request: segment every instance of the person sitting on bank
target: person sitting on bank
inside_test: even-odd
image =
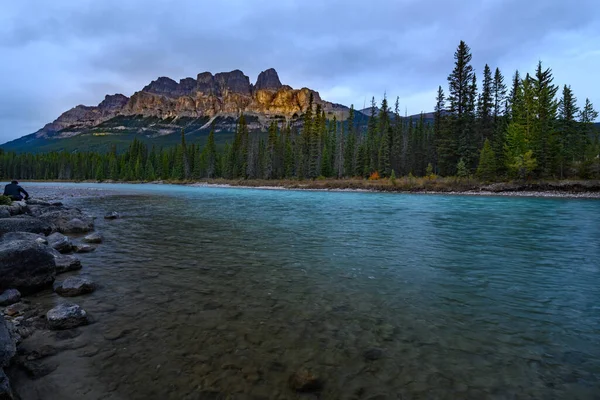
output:
[[[4,196],[8,196],[14,201],[19,201],[25,199],[25,200],[29,199],[29,194],[20,186],[16,180],[12,180],[11,183],[6,185],[4,189]],[[21,195],[23,193],[24,197]]]

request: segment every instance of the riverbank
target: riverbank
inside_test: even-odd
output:
[[[511,182],[483,183],[473,179],[441,178],[414,178],[402,177],[393,181],[388,179],[371,180],[361,179],[287,180],[245,180],[211,179],[176,181],[118,181],[106,180],[101,182],[97,181],[28,181],[34,182],[105,183],[117,184],[121,183],[136,184],[140,183],[151,184],[169,184],[195,186],[232,187],[277,190],[349,191],[358,192],[371,192],[417,194],[471,195],[494,196],[584,198],[600,199],[600,181],[594,180],[576,180]]]
[[[27,398],[45,398],[43,393],[35,391],[31,382],[52,373],[61,366],[52,358],[61,352],[86,346],[75,329],[93,322],[91,316],[71,299],[94,292],[97,284],[81,273],[82,265],[80,256],[94,251],[104,238],[97,232],[90,233],[95,229],[94,217],[76,208],[68,207],[57,201],[55,195],[35,199],[0,206],[0,399]],[[51,305],[41,303],[39,295],[49,297]],[[77,380],[78,373],[69,370],[70,375]],[[67,274],[67,278],[59,279],[60,274]]]

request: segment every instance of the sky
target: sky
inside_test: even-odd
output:
[[[260,71],[273,67],[277,70],[282,82],[296,88],[307,87],[318,91],[325,100],[361,108],[374,96],[379,102],[385,93],[392,104],[398,96],[401,111],[410,114],[433,110],[438,84],[447,89],[447,77],[453,67],[453,54],[461,39],[471,47],[474,65],[479,78],[485,64],[500,68],[508,82],[517,68],[523,73],[534,70],[539,60],[553,70],[556,85],[570,84],[581,105],[588,98],[600,109],[600,7],[597,0],[326,0],[211,0],[22,0],[0,2],[0,143],[34,132],[77,104],[96,105],[108,94],[121,93],[129,96],[159,76],[168,76],[176,80],[206,71],[214,73],[241,69],[254,83]]]

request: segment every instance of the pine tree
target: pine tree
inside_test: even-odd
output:
[[[495,85],[492,76],[490,67],[486,64],[484,68],[484,72],[482,84],[482,91],[479,97],[477,115],[479,122],[479,130],[480,140],[482,144],[488,139],[493,141],[494,125],[493,127],[495,109],[494,98],[495,93],[493,91]]]
[[[486,139],[480,154],[479,162],[477,170],[477,174],[478,178],[484,181],[491,181],[495,179],[496,175],[496,157],[493,150],[491,145],[489,139]]]
[[[442,175],[446,175],[450,174],[454,166],[452,163],[457,154],[456,142],[447,129],[445,125],[446,120],[445,99],[444,91],[439,85],[436,100],[434,116],[434,133],[437,151],[437,163],[439,171]]]
[[[450,119],[449,117],[448,139],[450,146],[448,153],[449,157],[446,162],[453,166],[458,165],[458,158],[465,158],[462,162],[470,166],[473,158],[472,149],[473,143],[472,139],[474,118],[473,119],[475,90],[473,82],[475,77],[473,69],[470,63],[472,58],[469,46],[463,41],[461,41],[454,55],[455,65],[452,73],[448,76],[449,90],[449,96],[448,98]],[[445,171],[446,175],[454,171]]]
[[[457,164],[456,168],[457,174],[456,172],[457,177],[462,178],[468,177],[469,175],[469,171],[463,159],[461,158]]]
[[[581,132],[575,119],[578,112],[576,101],[570,86],[564,85],[561,99],[558,105],[558,126],[557,155],[560,172],[560,177],[564,179],[565,167],[568,163],[573,163],[578,156],[582,156],[587,143],[586,140],[587,138],[580,135]]]
[[[372,97],[371,104],[371,112],[368,123],[367,139],[366,148],[368,161],[367,170],[364,172],[367,177],[370,173],[375,171],[378,166],[378,162],[377,158],[379,149],[377,145],[377,109],[374,97]]]
[[[556,120],[557,104],[555,97],[558,87],[552,84],[553,79],[551,69],[542,70],[542,63],[539,61],[535,76],[532,81],[535,99],[534,107],[535,117],[533,136],[533,154],[537,161],[538,168],[542,176],[550,176],[553,169],[553,155],[555,151],[554,130],[554,121]]]

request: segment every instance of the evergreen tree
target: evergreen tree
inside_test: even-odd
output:
[[[477,170],[477,177],[484,181],[491,181],[495,179],[496,175],[496,157],[493,150],[491,145],[489,139],[486,139],[480,154],[479,162]]]
[[[564,85],[561,99],[558,105],[558,126],[557,155],[560,172],[560,177],[563,178],[565,173],[565,166],[575,161],[575,159],[582,156],[587,144],[585,136],[581,136],[582,131],[579,128],[575,118],[578,113],[578,109],[576,105],[576,100],[570,86]]]
[[[490,67],[486,64],[484,68],[484,72],[482,86],[482,91],[479,97],[477,115],[479,122],[479,134],[481,143],[484,143],[488,139],[493,141],[494,126],[493,123],[495,118],[494,114],[496,111],[494,101],[495,94],[493,91],[495,85],[492,76]]]

